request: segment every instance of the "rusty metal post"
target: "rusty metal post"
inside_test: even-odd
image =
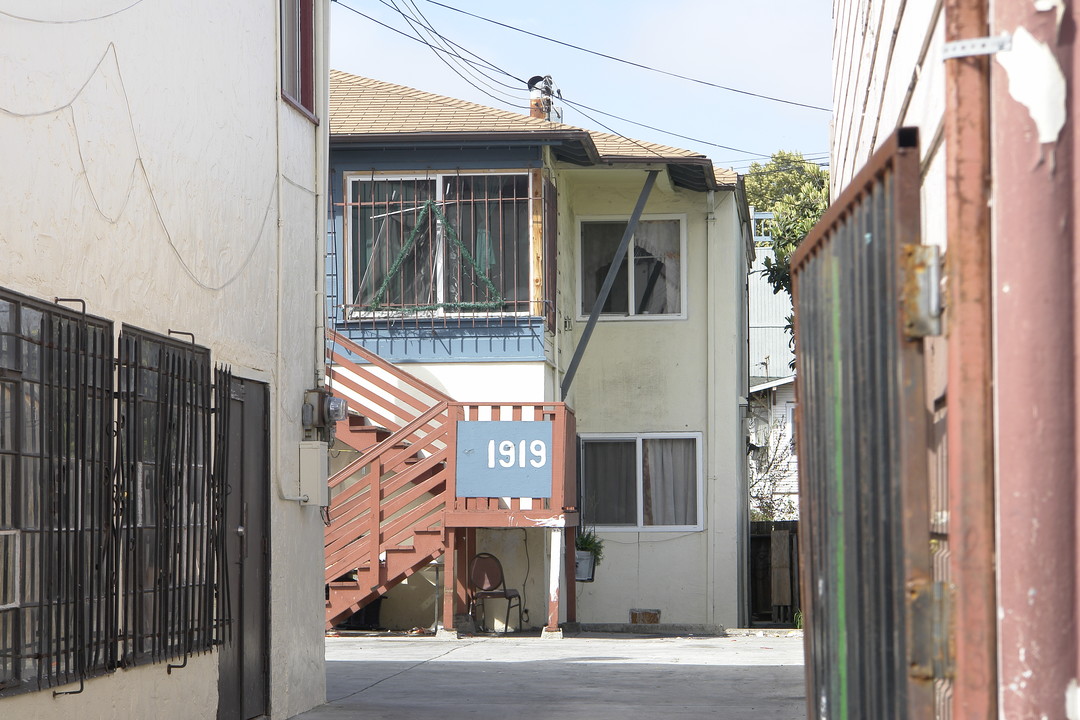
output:
[[[947,254],[948,401],[947,424],[951,573],[956,589],[954,614],[956,621],[955,646],[954,717],[984,720],[997,716],[995,579],[994,564],[994,495],[991,326],[990,164],[989,61],[985,55],[946,60]],[[946,0],[946,41],[988,36],[987,0]]]
[[[1052,2],[1039,12],[1037,3],[993,3],[991,32],[1011,34],[1012,50],[995,55],[992,80],[992,153],[994,160],[994,266],[995,360],[998,481],[1000,714],[1008,718],[1064,717],[1066,691],[1077,672],[1076,423],[1075,296],[1073,268],[1074,219],[1071,120],[1066,76],[1075,28],[1063,34],[1062,16]]]

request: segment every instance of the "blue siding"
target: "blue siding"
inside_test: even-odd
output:
[[[339,324],[337,330],[365,348],[394,363],[409,363],[520,361],[542,361],[544,357],[544,319],[537,317],[494,318],[398,319],[383,321]]]
[[[533,145],[517,147],[440,147],[405,146],[374,148],[330,148],[330,236],[327,242],[327,298],[329,325],[367,349],[394,363],[533,361],[544,360],[544,319],[537,317],[515,317],[394,319],[385,321],[343,322],[339,307],[343,300],[344,255],[343,210],[341,204],[344,200],[343,175],[348,172],[397,171],[422,174],[428,171],[479,170],[518,170],[542,167],[541,147]]]

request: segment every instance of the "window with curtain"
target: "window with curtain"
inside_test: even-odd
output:
[[[682,436],[651,434],[616,438],[600,437],[583,437],[581,443],[582,495],[584,522],[594,526],[635,529],[652,528],[700,528],[702,523],[700,509],[701,475],[699,446],[700,435]]]
[[[683,314],[683,223],[681,218],[651,218],[640,220],[616,275],[610,292],[602,308],[603,316],[678,316]],[[592,311],[627,226],[628,220],[586,220],[581,223],[581,297],[580,314],[587,317]]]
[[[349,182],[348,212],[349,234],[347,286],[350,304],[362,312],[524,312],[529,309],[531,221],[530,177],[526,174],[450,174],[419,178],[352,178]]]

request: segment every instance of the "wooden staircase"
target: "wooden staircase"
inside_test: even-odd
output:
[[[564,588],[573,588],[573,543],[577,525],[575,427],[574,414],[561,402],[461,403],[335,332],[328,334],[327,377],[334,393],[348,399],[352,414],[335,428],[338,441],[355,449],[359,456],[331,477],[330,523],[325,532],[326,623],[330,629],[445,553],[442,625],[451,630],[456,615],[466,612],[467,562],[474,549],[477,528],[544,528],[559,535],[551,544],[550,567],[560,564],[565,568]],[[487,421],[539,422],[551,426],[551,445],[545,458],[552,483],[535,497],[494,497],[458,496],[455,473],[458,422],[474,423]],[[574,616],[574,597],[571,591],[561,601],[557,584],[549,588],[547,630],[558,629],[560,602],[565,602],[569,618]]]
[[[330,520],[325,535],[326,622],[329,629],[442,555],[446,548],[444,517],[446,506],[448,456],[451,451],[449,397],[338,334],[332,334],[328,351],[327,375],[335,393],[348,398],[351,408],[359,408],[364,415],[351,415],[336,426],[336,439],[358,451],[360,456],[330,478]]]

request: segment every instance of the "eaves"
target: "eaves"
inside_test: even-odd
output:
[[[419,132],[367,133],[331,135],[330,142],[333,147],[341,148],[435,148],[480,149],[534,147],[551,147],[557,159],[579,165],[595,165],[602,161],[588,132],[559,130],[558,131],[516,132],[489,131],[485,132]]]

